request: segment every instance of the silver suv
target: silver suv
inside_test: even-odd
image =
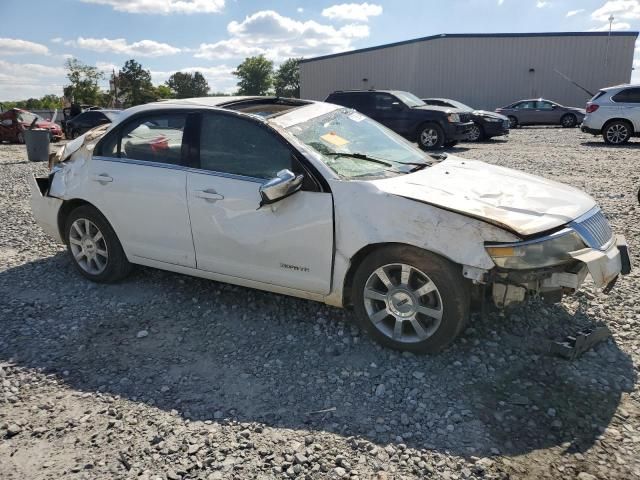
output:
[[[587,104],[585,117],[581,127],[581,131],[595,135],[602,135],[604,140],[607,144],[620,145],[627,143],[632,136],[640,136],[640,85],[621,85],[600,90]]]

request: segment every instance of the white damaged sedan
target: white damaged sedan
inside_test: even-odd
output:
[[[592,198],[577,189],[517,171],[450,156],[430,157],[378,123],[350,109],[326,103],[267,97],[227,97],[167,101],[128,109],[115,122],[68,143],[53,163],[48,177],[32,179],[32,211],[43,230],[68,247],[69,257],[83,276],[100,283],[120,280],[137,264],[353,308],[360,325],[384,346],[415,352],[436,352],[452,342],[466,324],[473,295],[503,307],[537,295],[554,302],[577,290],[589,274],[598,288],[611,288],[619,274],[629,273],[631,265],[624,237],[614,235],[607,220]]]

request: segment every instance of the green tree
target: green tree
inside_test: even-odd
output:
[[[176,72],[169,78],[166,84],[174,93],[177,98],[190,98],[207,96],[209,89],[208,82],[200,72],[197,71],[192,73],[182,72]]]
[[[132,59],[126,61],[118,76],[119,85],[119,89],[125,98],[125,105],[129,107],[147,103],[156,100],[155,89],[151,81],[151,75],[149,71],[144,69],[141,64]]]
[[[238,95],[266,95],[271,87],[273,82],[273,62],[265,58],[263,54],[258,56],[248,57],[232,73],[239,78],[238,87]]]
[[[103,74],[95,67],[86,64],[75,58],[69,58],[65,63],[65,67],[67,71],[67,77],[70,83],[64,87],[63,91],[65,96],[75,103],[82,104],[98,104],[101,99],[101,93],[97,82],[103,78]]]
[[[299,98],[300,94],[299,65],[303,58],[290,58],[280,65],[274,76],[274,82],[275,93],[277,96]]]
[[[174,94],[170,87],[166,85],[162,84],[155,87],[155,95],[156,99],[167,99],[174,98]]]

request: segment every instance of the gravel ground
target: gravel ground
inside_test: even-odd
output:
[[[461,339],[439,356],[417,357],[382,349],[361,335],[348,312],[311,302],[140,267],[124,283],[106,286],[90,284],[75,273],[61,246],[54,245],[33,222],[28,203],[27,176],[47,170],[45,165],[27,163],[24,147],[0,144],[0,479],[78,478],[179,479],[319,478],[384,479],[438,478],[445,479],[563,478],[584,480],[640,478],[640,395],[636,381],[640,355],[640,287],[637,270],[607,295],[588,287],[559,305],[528,304],[507,312],[474,317]],[[583,188],[600,202],[617,232],[625,234],[633,251],[640,252],[637,192],[639,185],[640,142],[614,149],[576,130],[526,128],[515,131],[510,138],[454,148],[456,154],[531,172]],[[607,324],[614,337],[573,362],[541,353],[542,340],[559,339],[581,327]]]

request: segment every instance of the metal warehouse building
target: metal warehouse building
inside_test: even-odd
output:
[[[582,107],[590,96],[575,83],[594,93],[600,88],[630,81],[637,32],[564,32],[559,33],[503,34],[444,34],[303,60],[300,72],[302,98],[322,100],[334,90],[371,88],[407,90],[421,97],[443,97],[456,99],[477,108],[493,109],[523,98],[544,97],[566,105]]]

